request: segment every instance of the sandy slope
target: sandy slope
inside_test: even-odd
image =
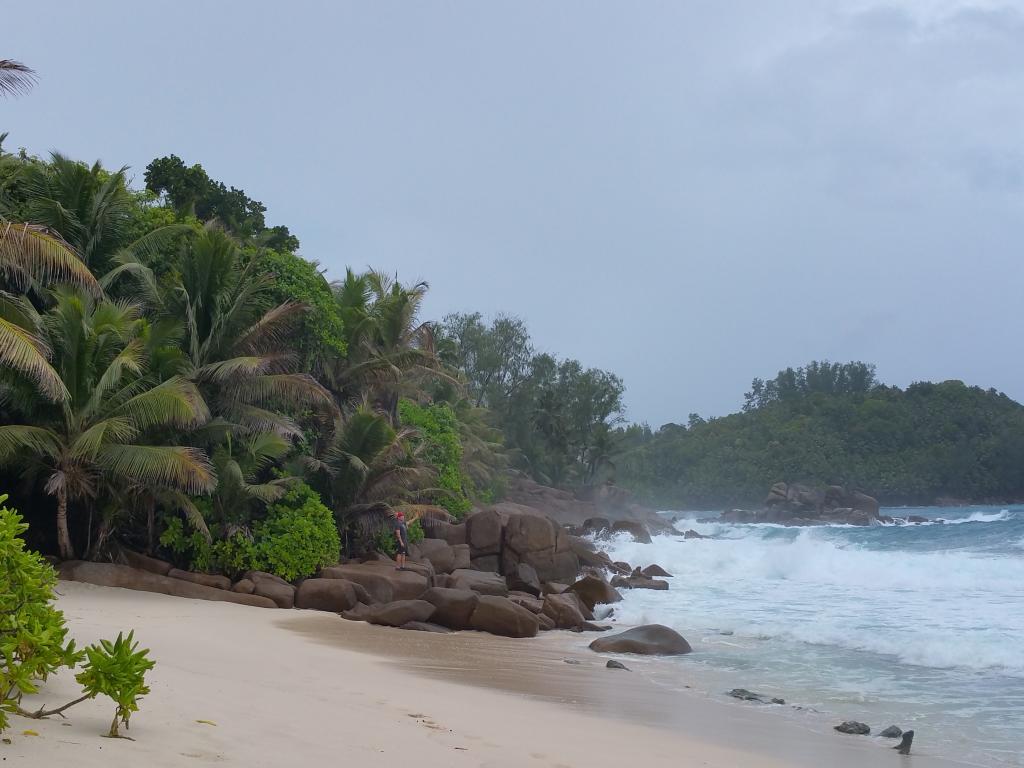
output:
[[[0,756],[8,765],[97,767],[226,765],[231,766],[509,766],[696,766],[727,767],[907,765],[891,751],[845,737],[810,734],[732,706],[719,709],[676,695],[670,702],[641,676],[603,670],[595,660],[571,666],[562,662],[556,638],[547,642],[509,641],[472,633],[438,636],[372,627],[313,612],[276,611],[61,582],[61,604],[76,638],[83,644],[133,627],[159,664],[151,674],[152,694],[144,700],[130,731],[136,742],[102,739],[113,711],[108,701],[89,701],[70,711],[68,721],[14,721],[12,746],[0,745]],[[675,720],[691,727],[653,727],[628,721],[643,712],[642,702],[673,710]],[[63,702],[75,696],[76,687],[69,674],[51,680],[34,704]],[[922,755],[913,757],[915,768],[946,765]],[[26,727],[38,731],[38,737],[21,735]],[[492,675],[494,688],[484,687]]]

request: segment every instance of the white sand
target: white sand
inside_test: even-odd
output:
[[[503,640],[473,633],[443,636],[386,629],[344,621],[332,614],[267,610],[62,582],[60,602],[76,640],[84,644],[132,628],[158,664],[150,674],[151,694],[144,699],[128,733],[137,741],[103,739],[114,708],[108,700],[88,701],[69,711],[67,721],[13,718],[12,745],[0,745],[0,757],[7,765],[99,767],[192,766],[211,763],[233,766],[478,766],[518,768],[525,766],[729,767],[824,766],[831,768],[903,765],[909,760],[866,740],[808,732],[732,705],[717,709],[683,696],[671,701],[693,728],[652,727],[596,713],[633,709],[630,703],[659,693],[638,676],[604,670],[595,664],[550,666],[541,689],[530,695],[438,680],[447,664],[475,673],[478,684],[493,669],[507,677],[519,664],[532,669],[550,661],[541,642]],[[63,703],[78,695],[72,675],[65,673],[47,682],[41,695],[26,702],[26,708]],[[365,653],[367,648],[407,657],[421,652],[423,674],[409,671],[409,662]],[[914,768],[951,765],[922,755],[913,755]],[[548,702],[562,685],[577,705]],[[27,728],[40,735],[22,735]]]

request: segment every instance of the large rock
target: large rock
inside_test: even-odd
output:
[[[248,579],[241,579],[232,586],[232,591],[243,594],[253,594],[255,587],[255,583]]]
[[[502,538],[502,516],[495,510],[485,510],[474,513],[468,517],[465,524],[466,528],[467,542],[471,548],[471,554],[473,558],[477,558],[490,555],[496,555],[500,553]]]
[[[471,558],[471,568],[475,570],[486,572],[499,572],[501,567],[501,559],[498,554]]]
[[[611,531],[611,523],[607,518],[601,517],[592,517],[583,521],[580,530],[585,535],[598,537],[605,536]]]
[[[469,625],[474,629],[496,635],[517,638],[534,637],[539,630],[540,622],[535,614],[505,598],[487,595],[482,595],[473,613]]]
[[[412,621],[401,626],[400,629],[433,633],[450,633],[451,630],[441,625],[427,622],[420,622]]]
[[[294,607],[295,594],[296,590],[293,586],[287,583],[283,584],[267,580],[256,580],[254,583],[254,590],[253,594],[271,599],[280,608],[289,609]]]
[[[597,639],[589,645],[592,650],[603,653],[630,653],[646,655],[682,655],[693,651],[688,642],[676,631],[662,625],[655,624],[637,627],[618,634]]]
[[[526,563],[518,563],[506,576],[506,580],[509,590],[525,592],[533,595],[539,597],[542,591],[540,581],[537,572],[533,567]]]
[[[570,549],[577,558],[581,567],[587,567],[611,570],[615,569],[610,557],[605,552],[597,551],[593,544],[587,540],[583,538],[575,536],[568,536]]]
[[[295,604],[298,608],[333,612],[337,613],[353,609],[359,601],[355,588],[351,582],[341,579],[319,578],[305,579],[298,588],[295,598]]]
[[[502,573],[511,574],[519,563],[524,563],[531,566],[537,573],[540,581],[557,580],[574,580],[579,571],[579,560],[572,550],[570,539],[564,530],[552,520],[540,514],[509,514],[504,530],[502,554]]]
[[[513,602],[529,610],[536,615],[542,613],[543,604],[542,600],[530,594],[522,592],[510,592],[508,598]]]
[[[421,599],[433,605],[436,610],[432,617],[433,622],[455,630],[470,628],[470,620],[481,598],[477,592],[466,589],[456,589],[433,587],[424,592]]]
[[[426,538],[442,540],[452,546],[468,544],[466,523],[454,524],[438,520],[425,520],[423,526]]]
[[[671,577],[673,575],[657,564],[652,564],[641,570],[641,575],[642,575],[648,578],[661,577]]]
[[[171,596],[232,603],[265,608],[276,608],[275,602],[263,597],[210,587],[122,565],[79,561],[66,561],[59,566],[59,578],[68,581],[75,581],[97,585],[157,593]]]
[[[413,600],[400,600],[388,604],[372,606],[366,615],[366,621],[372,624],[399,627],[410,622],[428,622],[435,613],[435,606],[429,602],[422,600],[415,599]]]
[[[454,587],[458,589],[468,589],[483,595],[502,596],[508,596],[508,587],[505,579],[496,573],[489,573],[473,570],[458,570],[452,573],[454,580]]]
[[[320,576],[324,578],[338,578],[362,585],[373,600],[379,603],[388,603],[397,600],[416,599],[429,587],[428,576],[419,570],[398,571],[391,560],[384,560],[359,563],[350,563],[332,566],[322,569]]]
[[[630,576],[628,577],[616,576],[611,580],[611,586],[616,588],[637,589],[668,590],[669,586],[667,582],[661,580],[648,578],[640,576]]]
[[[134,568],[151,572],[160,575],[168,575],[169,571],[173,568],[172,564],[166,561],[155,558],[124,548],[119,548],[116,553],[115,562]]]
[[[844,721],[844,722],[834,727],[835,730],[845,734],[858,735],[869,735],[871,730],[869,725],[856,721]]]
[[[574,597],[567,593],[560,595],[545,595],[543,602],[542,613],[553,621],[557,629],[579,629],[587,620],[582,613]]]
[[[457,544],[451,546],[454,558],[454,563],[452,571],[462,569],[468,569],[472,568],[471,551],[469,544]]]
[[[575,582],[569,589],[576,594],[591,611],[599,604],[610,604],[618,602],[623,599],[620,593],[608,583],[597,577],[588,575]]]
[[[165,574],[170,577],[183,580],[202,585],[219,589],[230,590],[232,585],[230,580],[227,576],[185,571],[173,568]]]
[[[430,562],[435,572],[447,574],[455,569],[455,554],[452,547],[445,541],[438,539],[424,539],[419,543],[420,557]]]
[[[630,520],[620,520],[613,523],[611,527],[612,534],[621,533],[627,533],[632,536],[635,541],[642,543],[651,543],[651,536],[647,528],[642,522]]]

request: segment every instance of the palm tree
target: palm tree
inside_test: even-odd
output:
[[[289,301],[270,307],[270,277],[256,272],[256,259],[243,263],[242,254],[234,241],[214,224],[186,239],[174,266],[178,278],[170,291],[157,282],[151,270],[133,256],[119,258],[121,264],[103,279],[107,285],[126,273],[136,277],[146,301],[159,316],[184,319],[183,349],[190,365],[189,378],[196,382],[215,416],[251,435],[270,431],[285,437],[298,437],[302,431],[291,416],[300,408],[319,408],[333,413],[334,403],[329,392],[309,374],[294,371],[297,357],[289,350],[289,338],[299,317],[308,310],[305,304]]]
[[[99,284],[88,268],[77,256],[69,244],[46,228],[31,224],[17,224],[0,216],[0,369],[8,368],[33,380],[43,396],[52,401],[63,401],[67,394],[61,378],[49,363],[50,349],[35,327],[35,310],[24,293],[62,283],[79,287],[91,294],[98,295],[101,291]]]
[[[432,325],[417,320],[428,285],[424,282],[404,286],[380,272],[370,271],[359,276],[348,269],[345,280],[334,286],[347,340],[347,356],[325,363],[324,376],[329,387],[342,404],[357,403],[366,396],[397,425],[398,402],[403,395],[421,395],[421,385],[428,380],[444,379],[454,382],[436,354]]]
[[[130,242],[134,200],[126,185],[127,166],[113,172],[105,170],[97,161],[91,167],[53,151],[48,162],[29,163],[22,167],[24,218],[61,235],[96,274],[102,274],[117,255],[122,260],[130,257],[144,258],[168,246],[177,237],[192,229],[186,224],[173,224],[157,228]]]
[[[392,428],[388,417],[363,404],[343,422],[337,423],[332,443],[318,456],[303,456],[301,464],[310,485],[319,492],[323,500],[334,512],[342,531],[364,536],[374,531],[399,508],[409,511],[411,517],[450,518],[444,508],[413,503],[435,473],[422,458],[423,444],[409,439],[415,434],[414,430]]]
[[[33,315],[27,302],[21,308],[40,344],[52,353],[52,369],[57,375],[59,397],[34,381],[29,383],[13,366],[0,369],[0,389],[9,411],[23,422],[0,425],[0,464],[22,464],[29,479],[38,479],[57,504],[56,524],[60,556],[69,560],[76,554],[68,524],[69,504],[105,495],[110,489],[138,483],[195,494],[210,492],[216,480],[207,458],[193,447],[158,444],[160,429],[193,429],[208,419],[208,410],[195,384],[178,375],[161,381],[151,373],[147,349],[149,324],[140,317],[139,306],[94,299],[87,294],[64,290],[56,292],[54,306],[43,315]]]
[[[0,59],[0,95],[9,96],[14,96],[26,93],[30,90],[37,80],[35,72],[27,66],[14,60]]]

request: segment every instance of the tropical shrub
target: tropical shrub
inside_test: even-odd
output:
[[[17,712],[23,695],[36,693],[36,684],[63,667],[72,667],[83,655],[76,651],[74,641],[67,638],[67,630],[62,612],[53,607],[55,572],[38,554],[26,551],[21,536],[28,528],[17,512],[0,506],[0,734],[8,727],[8,713]],[[0,505],[8,498],[4,493],[0,498]]]
[[[226,537],[218,526],[212,529],[212,539],[197,530],[187,530],[180,517],[169,518],[159,540],[161,544],[192,570],[204,572],[221,572],[234,576],[249,570],[260,570],[275,574],[288,581],[313,575],[322,567],[336,563],[340,553],[341,544],[334,516],[322,502],[318,493],[303,482],[295,482],[279,500],[268,507],[266,519],[254,522],[250,533],[238,530]]]
[[[336,563],[339,557],[341,544],[333,514],[322,502],[319,495],[305,483],[295,483],[279,501],[269,506],[267,518],[255,524],[253,532],[253,552],[252,569],[267,571],[289,581],[312,575],[322,567]]]
[[[119,723],[128,729],[131,713],[138,711],[138,700],[151,691],[145,683],[145,673],[154,667],[156,663],[148,658],[149,649],[139,649],[132,630],[125,638],[121,632],[115,641],[102,640],[99,644],[88,647],[85,652],[87,660],[76,679],[82,686],[86,696],[92,699],[101,694],[111,698],[116,704],[115,713],[108,736],[114,738],[120,737],[118,727]]]

